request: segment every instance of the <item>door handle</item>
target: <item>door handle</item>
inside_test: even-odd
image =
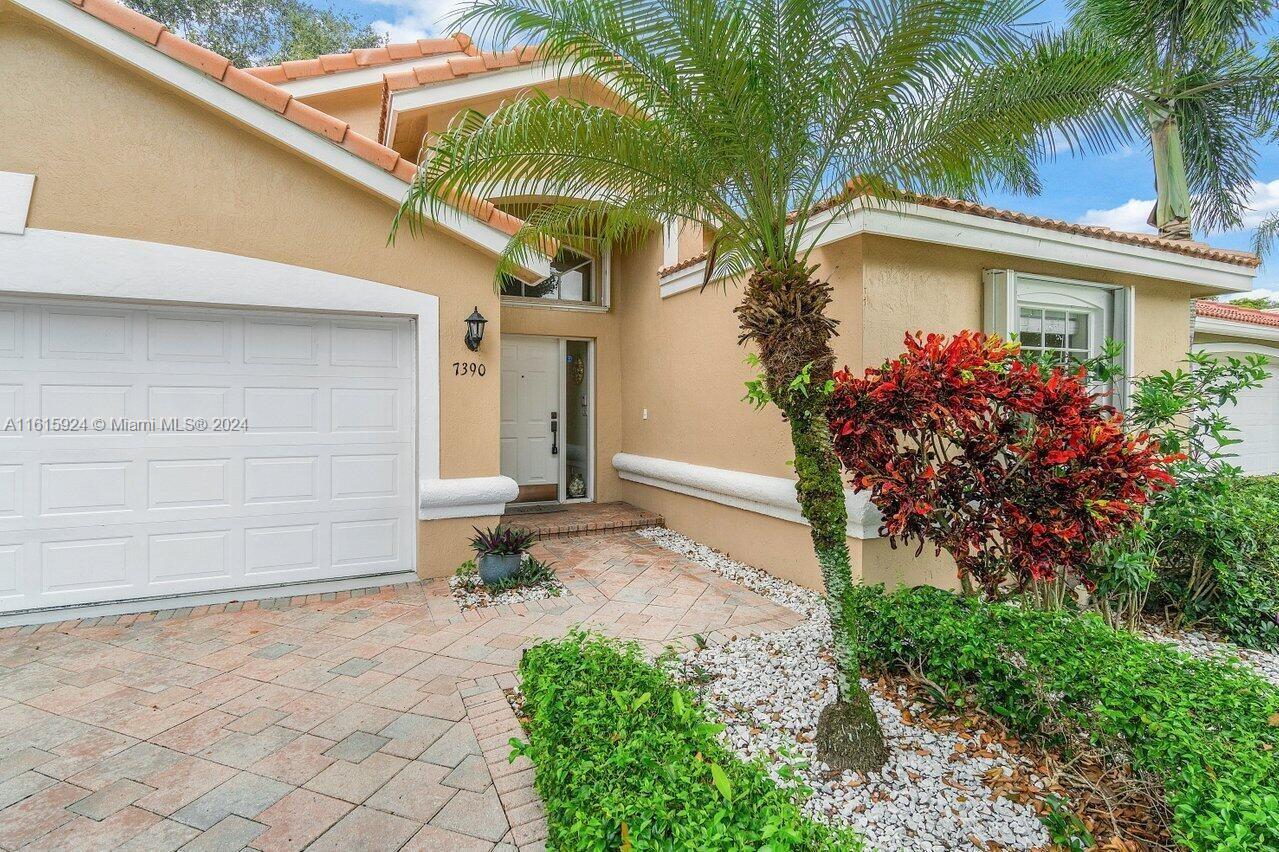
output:
[[[558,412],[551,412],[551,421],[550,426],[552,437],[552,442],[551,455],[558,455]]]

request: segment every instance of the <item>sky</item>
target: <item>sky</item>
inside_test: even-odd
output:
[[[1102,225],[1121,230],[1153,232],[1145,223],[1154,201],[1153,174],[1148,148],[1138,146],[1098,156],[1061,155],[1041,168],[1042,193],[1033,197],[993,193],[980,200],[995,206],[1073,222]],[[457,7],[457,0],[312,0],[316,5],[333,7],[372,24],[377,31],[388,33],[393,43],[444,33],[446,19]],[[1249,249],[1252,227],[1267,213],[1279,211],[1279,144],[1261,147],[1251,210],[1245,217],[1245,229],[1196,236],[1219,247]],[[1047,0],[1026,18],[1027,24],[1061,24],[1068,18],[1063,0]],[[1253,295],[1279,296],[1279,250],[1271,261],[1261,268]]]

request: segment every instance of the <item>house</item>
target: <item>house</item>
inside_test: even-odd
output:
[[[1207,299],[1195,301],[1194,338],[1195,348],[1221,357],[1265,356],[1271,365],[1279,364],[1279,312],[1241,307]],[[1248,474],[1267,475],[1279,473],[1279,383],[1271,379],[1260,387],[1240,392],[1236,403],[1222,411],[1239,433],[1235,437],[1242,442],[1227,449],[1236,456],[1230,461]]]
[[[110,603],[115,612],[447,575],[464,559],[470,526],[493,524],[512,501],[625,501],[662,514],[670,526],[782,576],[816,586],[820,578],[794,498],[787,432],[776,412],[755,412],[741,400],[752,371],[736,343],[735,288],[702,287],[704,238],[693,226],[656,226],[644,244],[590,258],[560,253],[494,291],[495,258],[520,224],[504,198],[463,198],[423,234],[386,242],[392,216],[413,175],[420,141],[464,105],[482,109],[534,88],[607,98],[590,80],[559,80],[527,50],[483,54],[463,34],[245,71],[112,0],[0,0],[0,443],[0,619],[39,621]],[[897,353],[906,330],[1019,332],[1026,346],[1063,355],[1093,353],[1107,336],[1125,340],[1132,366],[1143,372],[1172,366],[1188,346],[1190,299],[1249,289],[1258,260],[1250,255],[1050,220],[940,198],[890,208],[862,207],[829,224],[815,258],[835,284],[839,359],[856,370]],[[858,573],[870,580],[950,583],[952,571],[933,555],[890,550],[863,498],[851,498],[850,544]]]

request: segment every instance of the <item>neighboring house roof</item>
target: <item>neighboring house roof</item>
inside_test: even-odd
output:
[[[247,73],[271,83],[278,84],[335,73],[408,61],[450,53],[473,55],[479,53],[468,36],[462,32],[447,38],[421,39],[414,42],[390,44],[379,48],[359,49],[350,52],[324,55],[313,59],[290,61],[279,64],[244,69]]]
[[[1195,301],[1195,308],[1196,316],[1262,326],[1279,327],[1279,313],[1223,303],[1213,300],[1201,299]]]
[[[417,167],[412,161],[401,157],[396,151],[350,129],[349,124],[302,102],[280,87],[244,69],[237,68],[225,57],[174,35],[164,25],[114,0],[64,0],[69,4],[132,36],[163,54],[207,76],[224,87],[271,110],[290,122],[321,137],[350,154],[375,166],[406,184],[413,180]],[[469,197],[456,200],[453,205],[460,211],[508,236],[514,235],[523,224],[521,220],[480,199]]]
[[[1152,248],[1188,256],[1254,268],[1260,264],[1259,258],[1251,253],[1215,248],[1202,243],[1164,239],[1154,235],[1117,231],[1102,226],[1084,225],[997,208],[973,202],[943,197],[912,195],[908,200],[915,204],[1070,234],[1091,237],[1108,241]],[[708,256],[703,253],[659,269],[658,276],[662,277],[699,264]],[[818,205],[815,212],[827,209],[843,198]]]

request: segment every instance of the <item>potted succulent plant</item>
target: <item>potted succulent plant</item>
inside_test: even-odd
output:
[[[471,538],[471,545],[477,556],[478,568],[481,580],[487,585],[493,585],[513,575],[519,570],[526,552],[535,539],[534,534],[526,529],[500,525],[488,530],[475,529],[476,535]]]

